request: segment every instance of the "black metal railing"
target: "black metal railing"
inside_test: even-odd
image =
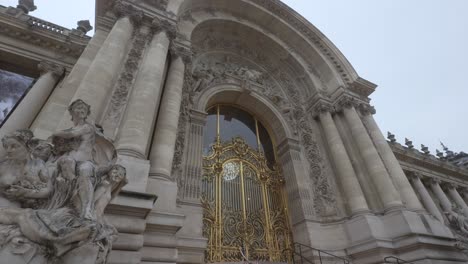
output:
[[[293,243],[293,255],[292,259],[294,264],[298,263],[299,264],[322,264],[326,262],[334,261],[334,263],[338,263],[349,264],[350,262],[349,260],[342,257],[337,256],[325,251],[321,250],[299,243]]]
[[[409,262],[394,256],[389,256],[384,258],[384,264],[414,264],[411,262]]]

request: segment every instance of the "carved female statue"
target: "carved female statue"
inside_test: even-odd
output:
[[[31,140],[32,134],[25,133],[5,138],[4,145],[7,149],[8,157],[0,166],[4,166],[5,170],[0,170],[0,180],[4,180],[4,192],[10,197],[21,200],[44,201],[38,206],[31,206],[0,208],[0,257],[10,252],[12,248],[18,247],[14,241],[27,241],[34,250],[28,252],[33,258],[44,259],[43,263],[52,260],[62,263],[65,258],[66,262],[81,256],[74,256],[71,250],[78,248],[93,251],[98,255],[96,259],[93,254],[86,254],[93,258],[90,263],[104,263],[117,232],[115,228],[108,224],[103,217],[105,207],[126,183],[125,168],[115,164],[116,153],[112,143],[104,138],[101,131],[85,120],[90,112],[90,106],[81,100],[76,100],[70,105],[69,110],[74,124],[72,128],[55,133],[50,139],[53,144],[40,140]],[[29,173],[22,173],[26,167]],[[39,179],[42,184],[32,181]],[[43,162],[47,160],[47,167]],[[23,182],[30,182],[29,186]]]

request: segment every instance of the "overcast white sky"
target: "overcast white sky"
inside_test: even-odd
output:
[[[283,0],[321,30],[342,52],[356,69],[360,76],[379,85],[376,92],[370,97],[377,110],[376,118],[383,132],[390,131],[397,135],[399,141],[404,143],[404,137],[411,138],[418,149],[421,143],[428,145],[433,153],[435,148],[440,148],[439,139],[454,150],[468,152],[468,87],[467,83],[468,71],[468,0],[462,0],[291,0]],[[75,27],[78,20],[90,19],[94,25],[94,0],[36,0],[37,10],[30,14],[69,28]],[[7,6],[16,6],[17,0],[0,0],[0,4]]]

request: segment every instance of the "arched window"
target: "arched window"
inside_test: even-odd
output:
[[[256,117],[241,109],[228,105],[215,105],[208,110],[207,122],[205,127],[203,152],[204,156],[210,155],[211,146],[216,142],[218,136],[221,142],[227,142],[236,137],[241,137],[250,147],[263,153],[267,161],[269,167],[272,169],[276,161],[275,158],[275,154],[272,141],[266,129],[261,122],[258,121]]]

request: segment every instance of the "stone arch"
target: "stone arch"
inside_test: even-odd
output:
[[[247,90],[236,84],[224,84],[214,86],[205,90],[200,94],[199,99],[194,106],[195,109],[202,112],[212,105],[221,103],[241,107],[257,117],[267,129],[274,142],[278,144],[288,139],[297,140],[297,136],[292,131],[291,127],[276,107],[260,95],[256,93]]]
[[[215,1],[211,0],[181,0],[178,5],[174,4],[171,8],[180,18],[178,25],[180,34],[191,40],[191,35],[199,25],[210,20],[223,19],[235,21],[256,29],[260,34],[265,35],[284,46],[290,56],[296,60],[302,65],[304,73],[311,79],[318,78],[313,82],[322,82],[325,90],[331,94],[340,87],[351,87],[360,80],[355,70],[337,48],[316,28],[295,12],[279,1],[251,0],[230,1],[224,0]]]
[[[218,104],[228,104],[245,110],[256,117],[266,128],[273,142],[274,147],[277,153],[278,163],[282,169],[285,179],[285,188],[290,211],[290,219],[292,223],[293,235],[296,241],[301,241],[308,244],[309,237],[301,232],[301,225],[304,219],[312,218],[315,214],[313,192],[306,187],[310,185],[310,179],[306,172],[304,165],[306,159],[301,151],[300,140],[294,133],[289,123],[274,105],[260,94],[247,90],[239,85],[235,84],[221,84],[214,85],[203,91],[194,103],[194,110],[198,112],[204,112],[211,106]]]

